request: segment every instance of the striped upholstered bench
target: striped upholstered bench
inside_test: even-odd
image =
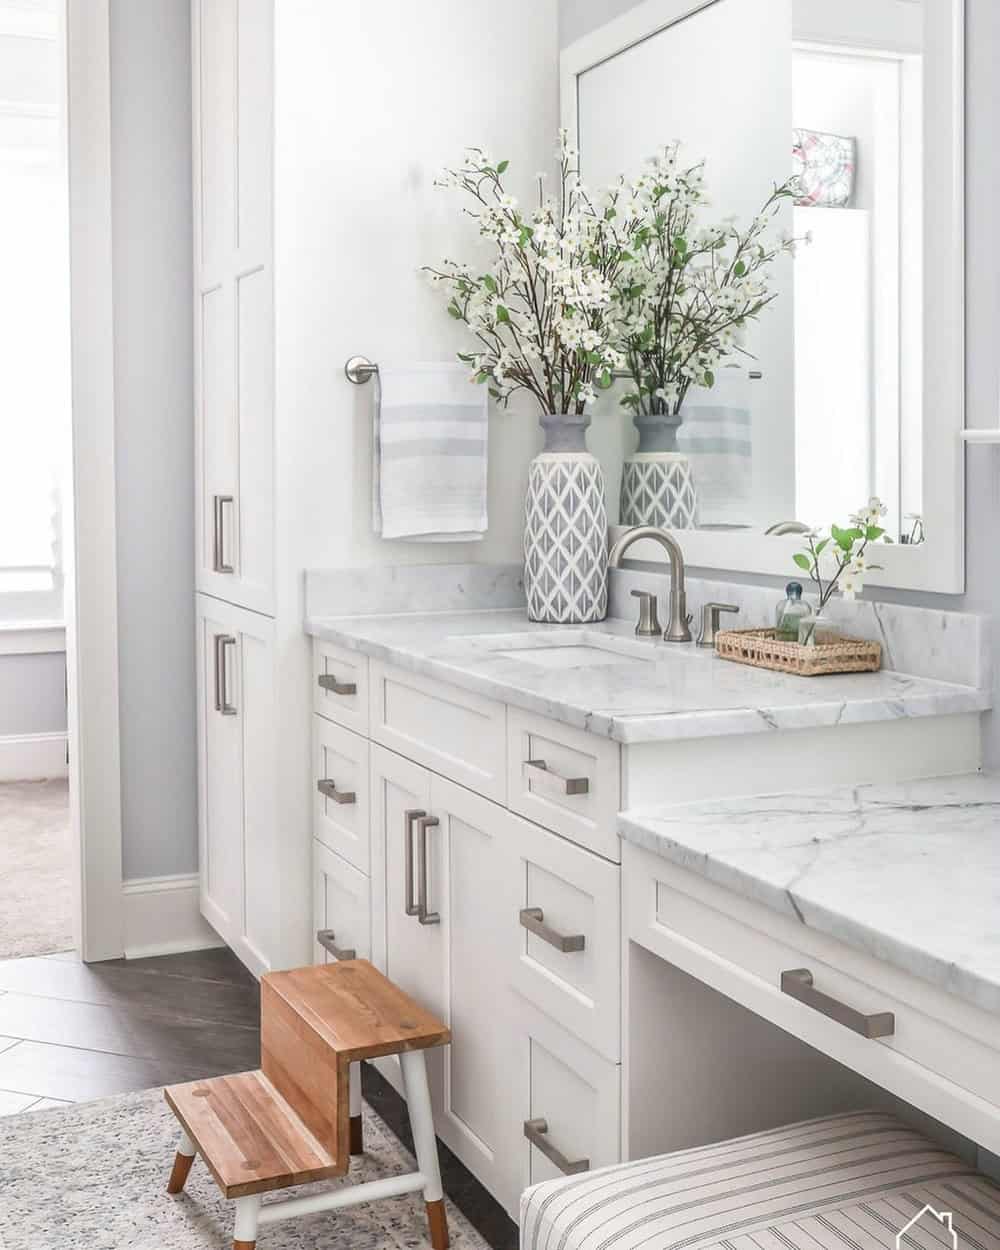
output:
[[[906,1247],[910,1250],[1000,1250],[1000,1189],[973,1168],[887,1114],[860,1112],[821,1118],[762,1133],[547,1182],[526,1190],[521,1201],[521,1250],[876,1250]]]

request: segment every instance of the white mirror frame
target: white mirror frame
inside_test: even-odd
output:
[[[870,584],[940,593],[961,593],[965,587],[964,494],[965,355],[964,310],[964,0],[923,0],[926,9],[925,102],[925,241],[923,459],[923,503],[927,540],[919,546],[889,545],[878,551],[883,570],[868,577]],[[562,125],[577,138],[579,77],[599,64],[720,0],[646,0],[567,47],[561,54],[560,90]],[[794,571],[791,555],[801,545],[795,538],[766,536],[759,531],[736,532],[677,530],[688,565],[707,569],[783,575]],[[658,563],[665,558],[659,545],[647,541],[634,545],[629,556]],[[611,538],[625,531],[617,527]]]

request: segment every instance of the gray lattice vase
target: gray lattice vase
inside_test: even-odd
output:
[[[669,529],[691,529],[697,525],[698,498],[689,459],[677,449],[677,431],[683,423],[683,414],[652,414],[640,413],[632,418],[640,437],[637,449],[623,464],[620,498],[620,521],[623,526],[653,525]]]
[[[589,415],[544,415],[539,419],[546,438],[544,449],[529,464],[524,533],[525,583],[528,616],[531,621],[560,624],[582,624],[603,620],[607,612],[607,570],[608,532],[604,476],[599,462],[586,449],[585,432],[590,423]]]

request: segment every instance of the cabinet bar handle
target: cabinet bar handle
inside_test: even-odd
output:
[[[354,804],[356,800],[356,792],[338,790],[334,781],[330,779],[319,779],[317,783],[317,789],[323,796],[339,804]]]
[[[865,1014],[816,989],[811,970],[803,968],[781,971],[780,991],[865,1038],[874,1039],[892,1036],[895,1028],[894,1012]]]
[[[357,957],[355,948],[340,948],[335,943],[335,931],[327,929],[316,931],[316,941],[337,960],[353,960]]]
[[[214,652],[215,668],[214,672],[215,698],[215,709],[223,715],[229,716],[236,715],[238,710],[235,705],[227,701],[228,673],[226,650],[230,646],[235,647],[236,639],[233,635],[217,634],[214,638]]]
[[[224,523],[224,506],[234,504],[234,495],[213,495],[214,528],[213,533],[213,570],[218,573],[231,574],[235,572],[234,567],[226,562],[225,556]]]
[[[519,918],[521,926],[533,933],[558,950],[564,953],[581,951],[585,949],[585,935],[564,935],[544,923],[544,913],[542,908],[530,907],[519,910]]]
[[[576,778],[565,778],[552,771],[544,760],[532,759],[524,762],[525,776],[543,791],[562,796],[575,796],[589,794],[589,781],[588,777]]]
[[[414,900],[413,875],[413,821],[426,816],[426,812],[418,809],[413,809],[404,811],[404,865],[405,881],[404,885],[405,913],[408,917],[419,915],[419,910]]]
[[[565,1175],[573,1175],[590,1170],[589,1157],[571,1161],[548,1140],[548,1127],[546,1118],[527,1119],[523,1124],[524,1136],[535,1146]]]
[[[317,679],[319,687],[324,690],[342,696],[357,695],[357,683],[339,682],[333,674],[320,674]]]
[[[432,925],[440,923],[440,913],[428,911],[427,829],[433,827],[440,825],[438,818],[422,815],[415,820],[419,838],[417,845],[418,892],[417,907],[418,918],[421,925]]]

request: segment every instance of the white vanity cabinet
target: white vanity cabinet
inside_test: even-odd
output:
[[[318,641],[314,642],[314,788],[324,772],[338,771],[357,798],[350,806],[355,824],[346,839],[336,810],[331,816],[317,801],[314,826],[315,927],[334,931],[334,945],[363,953],[367,913],[358,898],[362,881],[369,889],[371,958],[390,978],[450,1024],[453,1044],[428,1057],[437,1133],[513,1215],[525,1184],[588,1158],[595,1166],[619,1159],[620,957],[619,865],[561,834],[522,817],[508,807],[509,746],[523,730],[505,705]],[[548,748],[553,778],[565,767],[596,767],[585,735],[538,719],[530,728]],[[588,844],[598,840],[592,808],[582,791],[553,803],[552,824],[571,828],[575,816]],[[617,792],[617,745],[598,741],[607,786]],[[365,722],[356,691],[367,688],[369,738],[358,732]],[[391,1083],[402,1088],[395,1060],[378,1063]],[[361,803],[361,772],[368,768],[367,806]],[[546,816],[551,789],[536,810]]]

